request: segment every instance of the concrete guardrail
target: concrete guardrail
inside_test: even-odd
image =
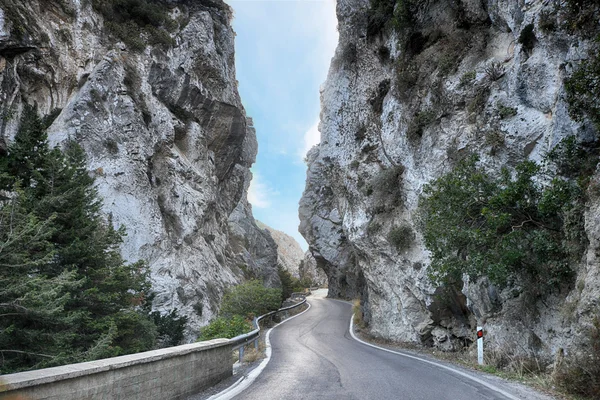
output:
[[[239,350],[240,360],[243,356],[244,346],[253,340],[257,347],[260,333],[259,321],[265,318],[297,307],[305,303],[306,299],[297,304],[268,313],[255,319],[253,331],[231,339],[217,339],[117,357],[5,375],[0,375],[0,400],[69,400],[102,399],[153,400],[177,400],[184,399],[232,375],[232,363],[231,354],[233,350]]]

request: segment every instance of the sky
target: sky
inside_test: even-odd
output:
[[[304,189],[306,176],[306,165],[303,160],[308,150],[321,139],[317,128],[320,110],[319,90],[325,79],[338,39],[335,11],[335,0],[226,0],[234,10],[233,28],[236,33],[236,67],[240,95],[248,116],[252,118],[256,129],[259,149],[256,163],[252,168],[253,178],[248,195],[256,219],[295,238],[305,251],[308,246],[298,231],[298,203]]]

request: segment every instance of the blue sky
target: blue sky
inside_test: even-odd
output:
[[[305,185],[306,166],[303,160],[307,150],[320,140],[317,128],[320,108],[319,99],[319,89],[325,79],[338,39],[334,0],[289,0],[267,1],[245,0],[226,0],[234,9],[233,27],[236,33],[236,67],[240,94],[248,116],[253,118],[259,145],[257,160],[252,169],[254,177],[248,195],[255,218],[294,237],[306,251],[307,244],[298,232],[298,203]]]

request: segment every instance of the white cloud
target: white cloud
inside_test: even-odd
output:
[[[253,171],[253,176],[249,187],[247,196],[250,203],[253,207],[262,208],[268,208],[271,206],[271,202],[272,198],[280,194],[270,186],[268,182],[264,182],[260,175]]]
[[[305,158],[308,152],[312,147],[320,142],[320,133],[318,129],[319,121],[316,121],[305,133],[303,137],[303,146],[299,154],[302,160]]]

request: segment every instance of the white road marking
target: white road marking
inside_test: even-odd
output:
[[[231,386],[216,394],[208,398],[207,400],[227,400],[231,399],[239,394],[253,383],[267,365],[271,358],[271,354],[272,352],[270,344],[270,337],[271,331],[280,325],[297,317],[308,311],[311,307],[310,303],[307,302],[308,308],[300,313],[285,320],[279,323],[268,330],[265,337],[266,353],[265,359],[254,369],[246,376],[242,377]]]
[[[458,375],[462,376],[501,394],[511,400],[522,400],[496,386],[475,377],[456,369],[442,364],[403,353],[384,348],[367,342],[360,339],[354,334],[353,327],[353,323],[354,313],[350,319],[349,331],[353,339],[363,344],[380,350],[427,363],[452,372]]]

